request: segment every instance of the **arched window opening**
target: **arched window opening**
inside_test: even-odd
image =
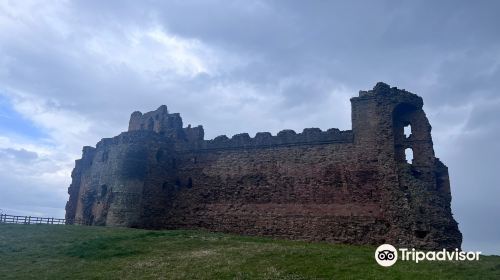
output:
[[[405,156],[407,163],[412,164],[413,160],[413,150],[411,148],[407,148],[406,150],[405,148]]]
[[[409,138],[410,137],[412,133],[412,129],[411,124],[408,123],[408,124],[404,126],[404,134],[406,138]]]

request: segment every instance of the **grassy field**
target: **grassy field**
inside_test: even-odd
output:
[[[432,262],[414,263],[398,261],[394,266],[387,268],[380,267],[373,258],[374,247],[339,245],[278,240],[185,230],[165,231],[153,231],[133,229],[77,226],[17,225],[5,225],[0,225],[0,279],[427,279],[500,279],[500,256],[481,256],[480,262]]]

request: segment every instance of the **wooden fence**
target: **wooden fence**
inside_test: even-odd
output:
[[[13,224],[66,224],[66,219],[52,218],[37,217],[29,216],[19,216],[3,214],[0,214],[0,223]]]
[[[51,218],[40,217],[30,216],[20,216],[4,214],[0,214],[0,224],[58,224],[81,225],[92,225],[92,220],[78,219]]]

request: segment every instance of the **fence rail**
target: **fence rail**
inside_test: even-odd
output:
[[[27,216],[18,216],[14,215],[0,214],[0,223],[13,224],[66,224],[66,219],[52,218],[39,217]]]

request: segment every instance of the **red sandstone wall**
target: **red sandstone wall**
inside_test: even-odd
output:
[[[196,152],[184,152],[178,154],[178,191],[173,194],[171,209],[165,221],[165,225],[170,228],[200,227],[229,232],[290,237],[302,239],[325,240],[341,242],[348,241],[359,243],[373,243],[382,239],[386,228],[379,202],[381,194],[376,187],[378,183],[378,172],[377,167],[359,163],[352,142],[342,144],[306,145],[300,146]]]

